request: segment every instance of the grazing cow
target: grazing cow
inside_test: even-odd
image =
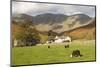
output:
[[[50,48],[50,46],[47,47]]]
[[[71,57],[81,57],[83,55],[80,54],[80,50],[74,50],[70,56]]]
[[[66,45],[63,47],[68,48],[69,48],[69,45]]]

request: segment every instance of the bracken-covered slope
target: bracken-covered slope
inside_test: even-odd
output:
[[[68,31],[63,32],[62,35],[68,35],[72,37],[74,39],[95,39],[96,33],[95,35],[96,31],[96,20],[94,19],[92,19],[88,24],[78,27]]]

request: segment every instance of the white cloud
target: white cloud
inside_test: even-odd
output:
[[[15,13],[28,13],[26,12],[30,11],[34,9],[32,8],[37,9],[37,7],[36,3],[32,3],[20,2],[12,2],[12,12]]]
[[[93,17],[94,15],[95,17],[95,7],[91,6],[86,6],[72,5],[64,5],[54,4],[50,4],[44,3],[46,4],[42,3],[37,3],[23,2],[14,2],[13,0],[12,5],[12,12],[15,13],[25,13],[31,15],[35,15],[43,13],[59,13],[69,15],[80,13],[83,13]]]

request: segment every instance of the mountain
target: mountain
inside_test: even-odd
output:
[[[80,24],[84,24],[85,23],[91,19],[92,18],[87,15],[83,14],[76,14],[71,16],[72,18],[76,17],[76,20],[79,20],[80,22]]]
[[[88,20],[89,22],[92,18],[84,14],[76,14],[74,15],[68,16],[66,20],[59,24],[54,26],[53,30],[56,32],[60,32],[60,33],[64,31],[66,31],[77,27],[81,27],[80,26],[88,23]]]
[[[33,21],[33,16],[32,16],[25,14],[16,14],[12,16],[12,20],[16,22],[25,23],[26,22]]]
[[[64,22],[62,21],[66,20],[67,16],[62,14],[57,14],[45,13],[46,14],[35,15],[37,16],[32,16],[25,14],[15,14],[13,17],[13,19],[18,20],[22,20],[20,19],[24,20],[28,19],[26,20],[30,20],[35,24],[47,24],[52,22],[53,24],[53,22],[57,23]]]
[[[67,16],[62,14],[57,14],[45,13],[46,14],[41,14],[34,17],[33,23],[42,24],[50,24],[51,25],[56,23],[60,23],[66,20],[67,18]]]
[[[68,31],[63,32],[62,35],[67,35],[68,37],[68,35],[72,37],[74,39],[95,39],[95,35],[96,31],[95,33],[96,29],[96,23],[95,19],[93,19],[89,21],[88,24],[86,24],[82,26],[72,29]]]
[[[92,18],[84,14],[77,14],[69,16],[68,15],[60,14],[45,13],[44,14],[40,14],[35,16],[31,16],[26,14],[17,14],[13,16],[13,20],[17,22],[21,22],[19,24],[27,22],[32,22],[35,28],[39,31],[46,31],[53,30],[55,32],[59,33],[72,29],[80,26],[85,24],[92,19]]]

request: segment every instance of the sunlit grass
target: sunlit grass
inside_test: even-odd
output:
[[[20,65],[35,64],[39,64],[54,63],[67,62],[71,62],[86,61],[95,61],[95,45],[92,43],[84,43],[86,44],[80,43],[76,43],[74,42],[70,44],[69,48],[64,48],[64,46],[65,42],[63,45],[59,45],[63,43],[61,43],[56,45],[51,45],[51,47],[49,48],[47,48],[47,45],[32,46],[30,47],[18,47],[12,48],[12,64],[15,65]],[[82,57],[72,58],[70,56],[73,50],[76,50],[74,49],[79,49],[82,55],[83,55]]]

